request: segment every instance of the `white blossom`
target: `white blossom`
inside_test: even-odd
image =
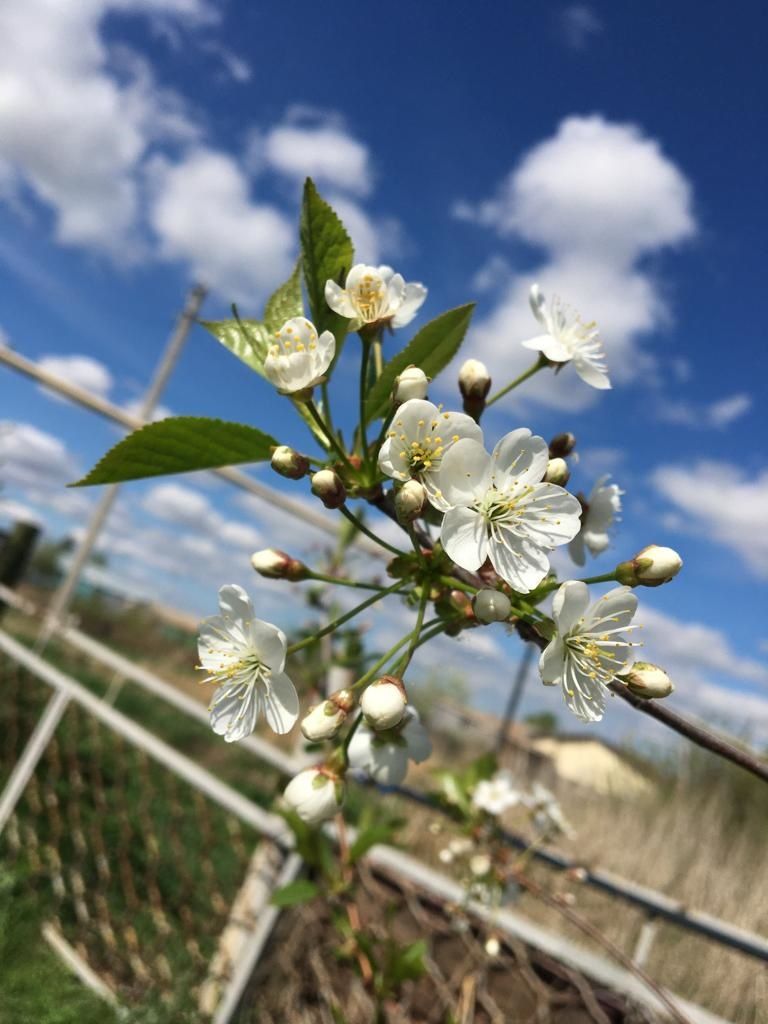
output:
[[[568,708],[583,721],[598,721],[603,717],[607,686],[626,670],[631,660],[631,650],[636,644],[626,639],[624,633],[634,628],[630,624],[637,607],[637,599],[629,587],[621,586],[611,590],[590,606],[588,586],[578,581],[568,581],[561,586],[554,597],[552,610],[557,632],[540,656],[539,670],[543,682],[548,685],[560,685]]]
[[[392,397],[395,404],[400,405],[411,399],[425,399],[428,391],[429,379],[420,367],[412,365],[407,367],[397,377],[393,388]]]
[[[530,290],[529,302],[535,317],[544,328],[546,332],[522,343],[524,347],[540,352],[550,361],[561,364],[572,361],[576,371],[587,384],[599,389],[611,388],[604,353],[595,322],[584,324],[576,314],[561,305],[560,300],[555,296],[549,304],[536,283]]]
[[[360,700],[360,707],[367,725],[377,731],[388,730],[399,724],[403,717],[407,706],[407,701],[404,689],[401,682],[393,677],[383,677],[369,685],[364,691]]]
[[[304,317],[296,317],[287,321],[275,335],[275,341],[270,347],[264,363],[264,375],[281,393],[290,394],[310,389],[321,382],[333,359],[335,352],[335,337],[330,331],[324,331],[319,337],[313,324]]]
[[[432,745],[415,709],[409,705],[398,727],[386,732],[378,732],[371,729],[363,722],[359,725],[350,742],[348,750],[349,764],[353,770],[365,772],[378,782],[385,785],[399,785],[406,777],[409,760],[420,763],[430,757]]]
[[[535,826],[542,834],[554,832],[560,833],[568,837],[572,837],[576,834],[566,818],[559,803],[552,792],[538,782],[534,782],[530,795],[526,797],[525,802],[532,813],[532,819]]]
[[[343,795],[343,786],[340,780],[326,769],[313,767],[303,770],[289,782],[283,794],[286,805],[291,809],[307,824],[316,825],[334,816],[340,808]]]
[[[270,728],[279,735],[289,732],[298,718],[299,702],[295,687],[290,678],[284,673],[287,645],[285,634],[277,627],[255,617],[249,597],[241,587],[233,584],[224,586],[219,591],[220,614],[207,619],[199,626],[198,649],[201,666],[208,674],[204,681],[218,684],[209,708],[212,728],[228,742],[238,741],[251,734],[255,728],[259,715],[263,714]]]
[[[586,562],[585,547],[595,557],[607,549],[610,543],[610,531],[614,521],[618,518],[622,508],[621,497],[624,492],[615,484],[608,484],[609,476],[605,475],[596,482],[588,498],[586,511],[582,516],[580,532],[569,545],[569,552],[574,562],[581,567]]]
[[[496,817],[502,814],[508,809],[520,803],[523,798],[523,794],[514,784],[511,774],[506,771],[499,771],[490,779],[480,780],[475,787],[472,796],[472,802],[474,806]]]
[[[327,281],[325,287],[325,298],[330,308],[343,317],[350,319],[350,330],[357,330],[365,324],[384,322],[394,328],[405,326],[413,319],[426,298],[427,290],[421,283],[406,283],[401,275],[395,273],[391,267],[383,266],[375,267],[357,263],[348,273],[344,289],[331,279]]]
[[[443,500],[440,489],[440,471],[445,456],[458,441],[469,438],[481,444],[483,436],[481,428],[469,415],[457,412],[444,412],[429,401],[415,399],[405,402],[398,410],[379,453],[378,462],[380,470],[389,477],[403,481],[418,479],[424,486],[431,504],[444,512],[449,506]]]
[[[478,570],[488,557],[499,576],[520,593],[531,592],[549,572],[549,551],[568,542],[578,533],[581,507],[576,498],[559,486],[542,482],[548,465],[548,446],[542,438],[531,435],[529,430],[522,428],[505,435],[490,456],[477,440],[467,439],[456,442],[443,458],[439,478],[440,498],[448,507],[442,525],[441,538],[444,549],[456,564],[469,571]]]

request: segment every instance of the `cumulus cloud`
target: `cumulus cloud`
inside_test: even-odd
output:
[[[0,421],[0,466],[4,482],[22,487],[38,488],[43,485],[60,487],[78,476],[78,464],[62,441],[30,424],[8,421]]]
[[[530,363],[530,354],[518,344],[538,331],[527,304],[528,288],[537,279],[545,292],[557,293],[589,319],[599,321],[613,378],[618,381],[650,366],[648,357],[637,351],[637,337],[664,323],[668,311],[656,280],[641,266],[642,257],[688,240],[696,232],[690,184],[674,163],[636,125],[615,123],[596,115],[565,118],[553,136],[528,150],[492,197],[474,205],[461,201],[454,208],[455,216],[492,228],[502,237],[518,237],[548,253],[546,261],[528,274],[511,274],[496,308],[473,332],[474,354],[495,366],[499,382],[517,374]],[[574,387],[568,367],[558,377],[534,378],[525,396],[559,408],[579,409],[591,404],[595,396],[589,388]]]
[[[687,401],[668,401],[660,402],[658,410],[658,418],[663,421],[701,429],[711,428],[722,429],[749,412],[753,404],[752,397],[745,393],[738,393],[709,403],[698,404]]]
[[[38,367],[76,386],[84,389],[102,398],[107,398],[114,384],[113,377],[108,369],[103,363],[88,356],[78,355],[66,355],[60,356],[51,355],[41,357],[38,361]],[[56,397],[56,393],[41,385],[41,390]]]
[[[204,539],[200,537],[186,539],[195,546],[205,543],[212,545],[211,554],[220,540],[243,550],[249,554],[264,543],[261,532],[250,524],[226,519],[213,505],[209,498],[192,488],[174,483],[163,483],[155,486],[146,495],[143,502],[144,509],[156,518],[208,536]]]
[[[309,174],[319,186],[327,186],[361,196],[367,196],[372,188],[372,172],[369,149],[342,127],[333,123],[303,124],[288,123],[275,125],[264,136],[260,145],[264,162],[275,171],[300,183]]]
[[[160,241],[162,256],[167,259],[187,262],[198,279],[229,297],[245,302],[275,286],[289,274],[296,251],[294,224],[273,206],[252,201],[248,178],[233,158],[221,152],[200,146],[175,163],[159,157],[152,166],[153,194],[150,212],[151,224]]]
[[[759,577],[768,579],[768,532],[765,528],[768,518],[768,469],[750,475],[740,467],[726,462],[702,460],[691,466],[661,466],[653,474],[653,482],[658,491],[670,501],[680,515],[677,527],[718,542],[737,554],[749,570]]]
[[[111,9],[125,13],[164,14],[197,23],[206,16],[207,5],[198,0],[95,0],[89,3],[57,3],[50,0],[10,0],[0,7],[0,36],[14,44],[5,47],[0,76],[0,156],[8,173],[23,180],[37,197],[54,211],[56,237],[60,242],[105,250],[122,259],[136,251],[136,222],[140,200],[136,172],[149,146],[157,140],[188,139],[196,132],[176,95],[157,87],[147,65],[125,51],[116,54],[120,77],[108,68],[109,53],[99,33],[101,22]]]

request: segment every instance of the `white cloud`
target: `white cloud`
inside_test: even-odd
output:
[[[0,467],[4,482],[22,487],[49,488],[60,487],[76,478],[79,472],[76,462],[62,441],[30,424],[0,421]]]
[[[201,48],[204,52],[212,54],[219,58],[228,76],[237,83],[244,84],[252,79],[252,68],[246,60],[216,40],[209,39],[201,43]]]
[[[180,162],[173,164],[162,158],[155,160],[152,169],[153,196],[150,213],[152,226],[160,241],[162,255],[168,260],[181,260],[189,263],[194,276],[227,297],[252,304],[255,294],[261,294],[280,283],[290,272],[297,246],[293,223],[274,207],[251,200],[249,181],[234,159],[221,152],[202,147],[188,153]]]
[[[707,404],[697,404],[687,401],[664,401],[659,403],[658,418],[663,421],[701,429],[706,428],[722,429],[749,412],[753,404],[752,397],[745,393],[738,393]]]
[[[69,383],[86,390],[102,398],[107,398],[114,384],[113,378],[107,367],[99,361],[88,356],[78,355],[69,355],[61,356],[52,355],[41,357],[38,361],[38,366],[42,369]],[[41,385],[41,389],[49,394],[57,394]]]
[[[91,0],[87,3],[59,3],[54,0],[9,0],[0,7],[0,37],[14,43],[5,47],[0,75],[0,159],[27,183],[37,198],[54,211],[57,241],[106,250],[121,259],[137,254],[135,226],[139,207],[137,169],[153,141],[192,137],[195,128],[183,113],[178,97],[157,87],[145,63],[123,50],[114,55],[120,76],[108,69],[109,53],[98,31],[107,12],[118,9],[124,13],[161,13],[197,23],[206,16],[207,6],[198,0]]]
[[[206,537],[186,537],[185,542],[191,544],[200,554],[200,544],[208,544],[211,556],[219,543],[224,542],[242,550],[248,554],[264,544],[262,534],[250,524],[226,519],[213,505],[207,496],[189,487],[175,483],[161,483],[149,490],[143,501],[143,508],[156,518],[198,532]]]
[[[529,274],[511,274],[497,308],[472,332],[473,353],[493,367],[499,385],[530,365],[530,354],[518,345],[538,329],[528,309],[527,294],[531,283],[537,279],[546,293],[557,293],[589,319],[599,322],[613,379],[618,382],[652,366],[647,356],[637,351],[636,338],[663,323],[668,314],[658,283],[639,263],[644,256],[689,239],[695,232],[690,185],[676,165],[663,154],[658,143],[633,125],[613,123],[598,115],[566,118],[553,136],[527,151],[493,197],[478,204],[458,203],[453,211],[459,217],[492,227],[502,236],[518,237],[547,251],[548,260]],[[524,396],[558,408],[580,409],[592,403],[596,393],[575,385],[568,367],[560,375],[541,374],[526,385]]]
[[[326,186],[361,196],[367,196],[373,187],[369,149],[339,125],[332,123],[310,124],[279,124],[270,129],[261,141],[260,147],[262,158],[270,168],[282,175],[299,182],[309,175],[321,187]]]
[[[655,471],[652,479],[657,490],[673,504],[682,517],[678,522],[680,528],[715,541],[734,551],[754,574],[768,580],[768,469],[750,474],[737,466],[724,462],[702,460],[691,466],[662,466]]]
[[[559,26],[564,40],[567,46],[575,50],[583,50],[591,41],[593,37],[600,34],[604,28],[602,21],[591,6],[577,3],[567,6],[559,14]]]

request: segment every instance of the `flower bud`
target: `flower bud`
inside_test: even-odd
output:
[[[326,767],[319,768],[313,767],[302,771],[289,782],[283,794],[286,805],[292,810],[307,824],[316,825],[334,816],[340,808],[343,798],[343,781]]]
[[[494,589],[486,588],[479,591],[473,599],[473,607],[476,618],[481,622],[488,623],[506,620],[510,615],[512,606],[510,599],[503,593]]]
[[[571,454],[576,445],[576,438],[571,432],[565,432],[557,435],[549,441],[549,453],[551,458],[563,458]]]
[[[311,489],[313,494],[320,498],[326,508],[333,509],[341,507],[346,502],[346,491],[340,477],[333,470],[326,469],[316,472],[311,479]]]
[[[401,523],[410,523],[420,515],[426,501],[426,491],[423,485],[415,480],[409,480],[396,492],[394,500],[395,508],[398,519]]]
[[[679,554],[672,548],[650,545],[641,550],[631,561],[624,562],[617,566],[616,573],[617,580],[621,583],[633,587],[640,585],[654,587],[664,584],[672,580],[682,568],[683,562]]]
[[[487,368],[480,360],[470,359],[464,362],[459,371],[459,388],[463,398],[463,407],[465,412],[477,420],[485,407],[485,401],[491,386],[491,378]]]
[[[570,477],[570,470],[565,460],[561,457],[550,458],[543,481],[564,487],[567,483]]]
[[[309,470],[309,460],[305,457],[287,445],[281,445],[276,447],[272,455],[271,462],[272,469],[282,476],[291,479],[299,479],[305,476]]]
[[[426,398],[429,383],[429,379],[421,368],[411,364],[396,378],[392,393],[392,400],[395,405],[399,405],[411,399],[422,399]]]
[[[251,557],[252,567],[265,578],[289,580],[293,582],[308,579],[311,574],[307,566],[297,559],[293,558],[284,552],[274,548],[267,548],[254,553]]]
[[[469,862],[469,866],[471,873],[477,877],[482,877],[488,874],[491,869],[492,864],[491,859],[487,854],[480,853],[473,856]]]
[[[361,697],[360,706],[367,724],[373,729],[377,731],[393,728],[403,719],[407,703],[406,693],[401,680],[393,676],[383,676],[368,686]]]
[[[495,936],[490,936],[485,943],[484,948],[487,955],[493,958],[497,957],[501,950],[501,945],[498,938]]]
[[[636,662],[627,674],[622,674],[619,678],[625,682],[631,692],[637,696],[645,698],[663,698],[670,695],[674,689],[674,685],[666,672],[658,666],[648,662]]]
[[[311,741],[319,741],[332,738],[338,731],[345,720],[354,703],[354,694],[349,690],[340,690],[333,694],[319,705],[312,707],[302,720],[300,727],[304,736]]]

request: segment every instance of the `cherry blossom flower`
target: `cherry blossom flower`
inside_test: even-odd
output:
[[[286,322],[275,336],[275,341],[270,347],[264,363],[264,375],[281,393],[290,394],[308,390],[321,382],[334,357],[335,351],[335,336],[329,331],[324,331],[319,337],[313,324],[305,317],[294,317]]]
[[[522,792],[514,786],[511,774],[505,771],[499,771],[490,779],[480,780],[475,787],[472,796],[472,802],[474,806],[494,816],[498,816],[502,814],[508,809],[520,803],[523,798]]]
[[[596,482],[588,498],[586,510],[582,516],[580,533],[569,544],[569,552],[574,562],[582,567],[586,560],[585,548],[595,557],[607,549],[610,543],[610,529],[621,511],[621,497],[624,492],[615,484],[608,484],[609,476],[605,475]]]
[[[383,266],[375,267],[357,263],[349,272],[343,289],[333,280],[327,280],[325,287],[325,298],[330,308],[340,315],[351,320],[350,330],[359,330],[362,326],[372,323],[384,323],[393,328],[405,326],[412,321],[427,296],[427,289],[421,283],[406,283],[401,275],[395,273],[391,267]]]
[[[546,685],[561,685],[567,707],[581,720],[591,722],[601,720],[605,709],[606,687],[628,668],[631,661],[631,649],[637,645],[622,635],[633,628],[630,624],[637,607],[637,599],[629,587],[621,586],[611,590],[590,606],[588,586],[580,581],[568,581],[559,588],[553,600],[553,615],[557,632],[540,656],[539,669],[542,680]]]
[[[603,348],[595,322],[584,324],[577,315],[561,305],[560,301],[556,296],[548,304],[538,285],[534,284],[531,289],[529,299],[534,316],[545,329],[545,333],[523,342],[523,347],[541,352],[550,361],[563,364],[572,360],[576,372],[586,383],[598,389],[611,389]]]
[[[581,507],[576,498],[557,485],[542,482],[548,463],[548,446],[541,437],[532,436],[525,427],[505,435],[490,456],[478,441],[469,439],[458,440],[442,458],[439,480],[441,501],[448,506],[441,529],[442,544],[449,557],[458,565],[471,572],[479,569],[488,557],[499,576],[518,592],[527,594],[541,582],[549,570],[548,553],[557,546],[567,543],[578,533]]]
[[[409,760],[419,763],[430,757],[432,745],[415,709],[409,705],[399,725],[393,729],[384,732],[372,730],[362,721],[350,741],[348,751],[350,769],[364,772],[383,785],[399,785],[406,777]]]
[[[198,651],[202,669],[208,673],[204,681],[219,684],[209,707],[212,729],[228,742],[238,741],[252,733],[260,715],[264,715],[270,728],[279,735],[289,732],[298,718],[299,702],[293,682],[284,672],[287,644],[285,634],[277,627],[255,617],[249,597],[241,587],[233,584],[224,586],[219,591],[220,614],[207,619],[199,626]]]
[[[388,476],[401,481],[416,479],[424,485],[430,503],[444,512],[450,507],[442,498],[439,481],[443,460],[454,444],[463,439],[471,439],[481,444],[483,437],[482,430],[470,416],[456,412],[443,412],[441,408],[425,400],[413,399],[404,403],[398,410],[379,453],[378,462],[380,470]]]

